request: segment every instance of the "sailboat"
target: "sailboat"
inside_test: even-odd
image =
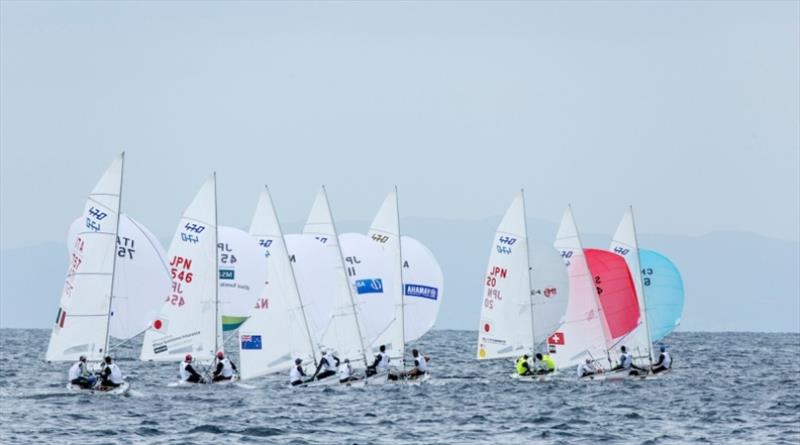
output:
[[[84,228],[78,233],[71,248],[70,263],[45,358],[48,362],[59,361],[77,361],[80,356],[85,356],[89,362],[99,362],[109,354],[109,343],[114,295],[117,257],[117,246],[124,163],[124,152],[113,161],[89,195],[83,213]],[[106,393],[125,393],[130,385],[126,382]],[[74,389],[68,383],[67,388]]]
[[[109,347],[112,350],[147,330],[158,312],[171,284],[165,253],[158,239],[140,222],[125,214],[120,214],[119,229],[117,239],[117,260],[115,267],[113,298],[111,302],[111,321],[109,325],[109,337],[124,341]],[[86,228],[85,218],[77,218],[70,227],[67,238],[67,244],[70,248],[68,254],[72,255],[72,248]]]
[[[561,252],[561,256],[566,265],[569,279],[569,298],[564,322],[557,332],[548,337],[548,346],[558,368],[574,367],[588,358],[603,367],[604,362],[611,366],[611,359],[607,344],[611,343],[609,331],[604,319],[594,280],[589,268],[575,220],[570,206],[563,215],[554,246]]]
[[[400,227],[397,188],[386,197],[371,225],[367,237],[389,255],[388,267],[396,285],[386,289],[391,305],[389,322],[371,342],[372,349],[385,345],[390,358],[400,362],[403,367],[405,344],[418,339],[432,328],[436,319],[443,295],[443,277],[441,269],[431,251],[418,240],[401,234]],[[371,312],[369,307],[364,307],[368,319],[379,315]]]
[[[190,354],[200,362],[211,363],[215,357],[215,353],[223,348],[219,298],[217,250],[218,231],[217,233],[216,174],[212,174],[205,182],[183,214],[168,251],[172,287],[163,304],[159,314],[145,334],[140,359],[146,361],[164,361],[181,362],[186,354]]]
[[[336,282],[333,291],[334,307],[326,323],[322,326],[318,344],[321,351],[334,351],[341,360],[349,359],[355,368],[368,366],[370,352],[363,324],[359,317],[359,308],[353,293],[353,287],[348,277],[347,268],[340,241],[331,212],[326,192],[324,185],[316,198],[306,224],[303,229],[303,233],[314,237],[328,249],[335,251],[338,260],[334,261],[334,269],[336,273]],[[325,382],[337,380],[329,377]]]
[[[546,339],[556,334],[556,329],[560,326],[567,308],[568,300],[566,270],[557,252],[552,247],[538,246],[530,251],[527,229],[524,194],[522,190],[515,197],[499,225],[492,244],[489,262],[484,281],[477,353],[478,360],[518,357],[525,354],[535,354]],[[528,380],[539,380],[547,377],[543,376],[521,377],[514,373],[513,377]]]
[[[239,329],[239,348],[242,379],[249,379],[265,375],[286,371],[292,367],[295,359],[299,358],[304,365],[316,365],[319,355],[318,347],[312,336],[311,329],[299,291],[295,272],[281,227],[268,188],[265,188],[260,196],[250,228],[250,232],[257,240],[267,261],[266,276],[266,284],[262,290],[262,295],[255,304],[248,318]]]

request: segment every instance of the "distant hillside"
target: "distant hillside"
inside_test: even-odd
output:
[[[681,271],[684,279],[687,297],[681,331],[783,331],[800,332],[800,243],[770,239],[747,233],[729,233],[725,232],[693,237],[642,233],[639,238],[643,247],[658,251],[671,258]],[[444,298],[437,325],[439,329],[477,329],[482,281],[493,233],[500,218],[493,218],[480,221],[455,221],[432,219],[410,218],[402,220],[404,233],[421,240],[434,252],[444,272],[445,280]],[[0,251],[0,326],[49,328],[55,314],[67,265],[66,247],[62,244],[51,243],[33,247]],[[553,223],[530,219],[529,228],[532,237],[545,241],[553,239],[557,228]],[[607,247],[610,235],[585,234],[583,239],[586,246]],[[367,223],[341,222],[341,231],[366,231]],[[299,230],[299,224],[287,224],[287,229]]]

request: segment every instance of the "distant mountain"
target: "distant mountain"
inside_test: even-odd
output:
[[[771,239],[748,233],[716,232],[696,237],[642,233],[639,237],[642,247],[658,251],[672,259],[682,273],[687,295],[681,331],[715,331],[800,332],[800,243]],[[444,272],[445,284],[442,306],[436,327],[440,329],[477,329],[483,276],[494,231],[499,221],[498,217],[477,221],[460,221],[420,218],[409,218],[402,221],[404,233],[422,241],[434,252]],[[0,326],[7,328],[24,327],[49,328],[54,319],[67,265],[67,252],[64,244],[50,243],[32,247],[0,251]],[[545,221],[531,219],[528,224],[531,236],[542,241],[552,240],[556,232],[556,225]],[[582,239],[587,247],[607,247],[611,235],[585,234]],[[368,223],[350,222],[339,223],[340,231],[366,231]],[[287,224],[287,231],[300,230],[300,224]]]

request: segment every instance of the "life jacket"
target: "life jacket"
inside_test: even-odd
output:
[[[122,375],[121,371],[118,366],[114,363],[107,365],[110,369],[109,380],[113,383],[118,385],[123,383]]]
[[[72,365],[70,369],[69,368],[68,378],[70,382],[83,376],[84,372],[83,363],[79,361]]]
[[[543,369],[547,371],[553,371],[555,368],[555,362],[550,355],[544,354],[541,360]]]
[[[418,369],[422,372],[427,372],[427,361],[424,355],[420,353],[418,357],[416,358],[418,365],[417,364]]]
[[[334,355],[330,353],[326,353],[323,357],[325,360],[325,370],[327,371],[331,371],[336,372],[337,370],[336,366],[336,362],[333,356]]]
[[[221,373],[223,377],[227,378],[231,378],[233,375],[233,369],[230,360],[227,358],[223,358],[220,362],[223,366],[222,371]]]
[[[631,354],[627,352],[621,355],[620,360],[620,364],[623,370],[624,369],[629,369],[632,367],[633,359]]]
[[[381,358],[380,359],[377,365],[377,370],[380,371],[388,371],[390,362],[390,358],[388,354],[384,353],[380,353],[377,355]]]
[[[191,364],[188,362],[183,361],[180,365],[179,369],[179,373],[181,381],[187,381],[191,377],[191,373],[185,368]]]
[[[350,377],[352,373],[351,367],[350,367],[349,363],[342,363],[339,368],[338,373],[338,377],[341,381]]]
[[[525,375],[528,369],[524,366],[527,361],[524,357],[519,357],[516,361],[515,365],[517,374],[520,375]]]
[[[671,368],[672,361],[671,357],[668,352],[664,351],[662,354],[664,357],[662,362],[662,366],[667,369]]]
[[[298,366],[293,366],[290,371],[290,383],[294,383],[294,382],[302,380],[302,374],[298,368],[300,367]]]

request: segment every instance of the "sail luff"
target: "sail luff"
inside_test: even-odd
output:
[[[397,264],[399,268],[400,304],[399,319],[402,340],[400,345],[401,353],[401,364],[404,371],[406,366],[405,357],[405,304],[403,270],[402,239],[402,233],[400,223],[399,200],[397,186],[395,185],[394,193],[395,195],[395,212],[397,224],[397,230],[398,262]]]
[[[535,335],[533,302],[531,273],[530,264],[530,254],[529,237],[527,225],[527,213],[525,204],[524,189],[520,189],[520,194],[522,198],[522,212],[524,232],[526,242],[525,247],[525,263],[528,280],[528,291],[529,309],[531,325],[531,338],[532,352],[535,353],[536,346]]]
[[[115,278],[116,274],[117,250],[117,244],[119,237],[119,231],[120,221],[122,214],[122,188],[124,176],[124,168],[125,152],[123,151],[120,156],[121,157],[120,178],[118,191],[117,214],[114,236],[114,251],[112,261],[111,281],[110,286],[105,336],[104,346],[103,350],[104,354],[108,354],[109,346],[111,315],[114,293]]]
[[[653,361],[652,340],[649,327],[647,311],[647,296],[642,281],[641,270],[641,260],[639,248],[638,238],[632,206],[631,204],[628,210],[630,214],[634,245],[636,253],[637,263],[637,270],[632,271],[638,287],[641,291],[641,315],[644,329],[646,333],[649,365],[650,363],[652,369]]]

